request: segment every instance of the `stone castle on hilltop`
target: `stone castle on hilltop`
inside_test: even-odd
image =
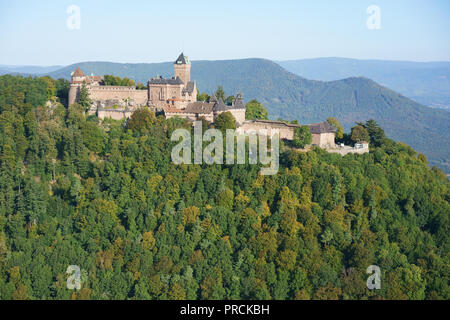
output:
[[[162,111],[167,118],[177,116],[194,121],[203,118],[212,123],[219,114],[227,111],[233,114],[238,124],[242,124],[245,120],[245,106],[242,100],[242,95],[238,94],[236,99],[231,106],[226,105],[222,99],[218,99],[213,95],[209,102],[197,101],[197,89],[196,82],[191,80],[190,74],[191,70],[191,62],[182,52],[174,63],[174,77],[166,79],[161,77],[151,78],[147,84],[147,89],[136,89],[136,87],[116,86],[103,85],[103,79],[99,76],[86,76],[78,67],[73,74],[69,92],[69,105],[78,101],[82,85],[85,84],[92,102],[89,114],[97,114],[100,119],[111,118],[118,120],[129,117],[138,108],[146,106],[156,111]]]
[[[197,87],[195,81],[190,80],[191,64],[187,56],[182,53],[174,63],[174,77],[168,79],[161,77],[151,78],[147,84],[147,89],[138,89],[134,86],[112,86],[104,85],[103,79],[99,76],[86,76],[78,67],[73,74],[69,92],[69,105],[78,101],[82,86],[85,85],[88,90],[92,104],[88,114],[96,114],[99,119],[111,118],[117,120],[131,117],[134,111],[142,107],[148,107],[152,110],[162,112],[167,119],[176,116],[193,121],[204,119],[210,122],[214,122],[217,116],[224,112],[230,112],[235,118],[239,133],[248,134],[265,131],[269,136],[277,132],[282,140],[294,140],[294,131],[302,125],[296,124],[291,124],[280,121],[262,120],[245,120],[246,108],[240,93],[238,93],[234,102],[230,105],[225,104],[223,100],[213,94],[208,102],[197,101]],[[335,138],[336,128],[326,122],[309,125],[313,145],[344,155],[348,153],[369,153],[368,143],[363,143],[355,147],[335,146]]]

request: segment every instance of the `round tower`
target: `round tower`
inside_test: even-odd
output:
[[[68,99],[68,105],[71,105],[77,102],[79,94],[80,89],[83,82],[84,81],[86,81],[86,77],[85,75],[79,67],[77,67],[77,69],[72,74],[72,80],[70,84],[69,94]]]

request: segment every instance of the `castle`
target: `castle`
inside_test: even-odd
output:
[[[215,118],[222,113],[227,111],[233,114],[238,124],[242,124],[245,120],[245,106],[242,100],[242,95],[238,94],[233,104],[229,106],[213,95],[209,102],[197,101],[197,89],[195,81],[190,80],[191,64],[187,56],[182,53],[174,63],[174,77],[166,79],[161,77],[151,78],[147,84],[147,89],[136,89],[136,87],[116,86],[103,85],[103,79],[98,76],[86,76],[78,67],[73,74],[69,92],[69,105],[78,101],[81,88],[84,84],[88,90],[92,105],[89,111],[90,114],[96,114],[100,119],[111,118],[118,120],[125,118],[129,118],[136,108],[147,106],[153,110],[163,112],[167,118],[177,116],[194,121],[203,118],[212,123]]]
[[[103,79],[99,76],[86,76],[78,67],[73,74],[69,92],[69,105],[78,101],[80,92],[84,84],[88,90],[92,104],[88,113],[97,115],[99,119],[111,118],[117,120],[131,117],[135,110],[142,107],[148,107],[152,110],[162,112],[167,119],[176,116],[193,121],[204,119],[210,122],[214,122],[217,116],[224,112],[229,112],[235,117],[238,128],[237,132],[244,134],[256,133],[264,130],[269,135],[277,132],[282,140],[293,140],[295,129],[301,125],[269,120],[245,120],[246,108],[240,93],[238,93],[234,102],[230,105],[225,104],[223,100],[213,94],[208,102],[197,101],[197,87],[195,81],[190,80],[191,64],[187,56],[181,53],[174,63],[174,77],[166,79],[161,77],[151,78],[147,84],[147,89],[136,89],[136,87],[116,86],[103,85]],[[335,145],[335,128],[327,122],[309,125],[313,145],[344,155],[348,153],[369,153],[368,143],[363,143],[361,147],[355,148]]]

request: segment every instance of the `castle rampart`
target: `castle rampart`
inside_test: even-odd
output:
[[[114,120],[120,120],[128,118],[132,116],[133,111],[126,109],[104,109],[102,110],[98,110],[97,113],[98,118],[102,120],[106,118],[110,118]]]
[[[119,100],[133,99],[137,105],[142,106],[147,104],[148,98],[148,90],[138,90],[133,87],[107,86],[93,86],[89,88],[90,99],[94,101]]]
[[[262,131],[266,131],[269,136],[275,133],[279,134],[280,139],[287,140],[293,140],[294,134],[295,129],[299,127],[299,125],[285,123],[280,121],[260,120],[253,120],[249,121],[245,121],[238,129],[238,132],[244,133],[246,134],[258,132]]]

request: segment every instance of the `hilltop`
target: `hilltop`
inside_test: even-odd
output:
[[[303,123],[319,122],[331,116],[338,118],[347,131],[357,121],[363,121],[373,118],[384,128],[389,137],[408,144],[426,155],[430,163],[450,172],[450,144],[449,134],[450,112],[426,107],[371,80],[363,77],[355,77],[328,82],[311,80],[293,74],[272,61],[261,59],[244,59],[242,60],[205,61],[193,61],[192,76],[201,92],[211,92],[217,89],[217,85],[222,85],[227,93],[242,91],[244,98],[248,100],[255,98],[265,104],[272,119],[282,118],[289,120],[297,119]],[[150,76],[161,75],[168,78],[172,72],[172,62],[151,64],[127,64],[103,62],[85,62],[65,67],[48,74],[54,78],[64,78],[68,79],[77,66],[84,70],[87,75],[93,73],[97,75],[112,74],[123,77],[128,77],[138,82],[146,82]]]
[[[411,299],[448,300],[449,233],[448,228],[450,183],[441,171],[427,166],[426,159],[408,146],[383,138],[383,129],[377,126],[368,132],[373,150],[362,155],[350,154],[344,157],[315,147],[305,153],[288,147],[281,150],[278,174],[268,176],[260,175],[261,164],[224,165],[176,165],[170,156],[178,141],[172,141],[172,133],[178,129],[193,129],[189,121],[175,117],[168,119],[144,109],[133,114],[128,122],[87,116],[82,105],[41,107],[49,100],[54,100],[66,83],[47,78],[0,77],[0,233],[0,300],[46,299],[139,300],[276,300],[307,299],[324,300]],[[373,264],[381,269],[381,290],[368,290],[366,269]],[[67,266],[77,266],[82,274],[80,291],[67,286]]]

